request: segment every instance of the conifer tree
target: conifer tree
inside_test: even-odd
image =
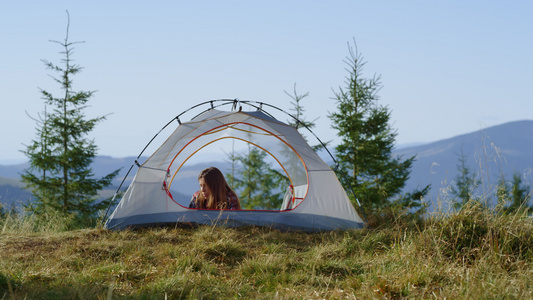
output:
[[[296,82],[294,85],[292,94],[286,91],[283,92],[293,100],[289,103],[293,106],[290,110],[294,112],[293,116],[300,122],[293,120],[288,120],[288,124],[298,130],[301,127],[307,126],[305,127],[313,128],[315,125],[314,121],[316,121],[316,119],[312,121],[305,121],[304,114],[305,110],[301,102],[305,98],[309,96],[309,92],[302,94],[298,94],[296,90]]]
[[[378,104],[378,93],[381,87],[380,76],[375,75],[371,78],[364,78],[363,69],[366,63],[357,49],[354,40],[354,46],[348,45],[349,53],[345,60],[348,72],[344,88],[339,87],[338,91],[333,91],[338,111],[328,114],[341,141],[335,148],[338,163],[337,170],[344,175],[339,178],[346,190],[352,189],[364,208],[370,212],[374,212],[389,206],[394,200],[399,205],[410,205],[414,207],[420,207],[421,199],[429,191],[429,185],[421,190],[402,196],[401,191],[409,177],[410,169],[416,156],[404,160],[400,157],[393,156],[392,151],[397,133],[389,124],[390,118],[390,112],[388,108]],[[403,201],[406,196],[412,198],[408,201]]]
[[[309,92],[302,94],[298,94],[296,87],[296,82],[294,85],[292,94],[286,91],[284,91],[286,95],[290,97],[293,100],[289,103],[293,106],[289,109],[294,112],[293,116],[296,120],[293,119],[287,120],[287,123],[296,129],[299,130],[304,127],[310,129],[314,128],[316,126],[316,122],[317,118],[312,121],[307,121],[304,115],[305,109],[302,103],[303,99],[309,96]],[[323,147],[323,146],[327,146],[329,142],[325,142],[324,145],[319,144],[312,146],[313,150],[317,151]],[[307,142],[306,135],[301,132],[300,133]]]
[[[499,179],[497,184],[496,193],[497,203],[500,208],[503,208],[510,200],[508,187],[508,183],[506,182],[505,178],[502,174]]]
[[[288,179],[279,172],[271,167],[266,161],[267,153],[250,145],[247,152],[240,154],[233,153],[229,159],[237,162],[238,166],[235,174],[226,174],[227,180],[233,184],[232,188],[237,192],[241,202],[242,209],[280,209],[283,199],[283,190],[288,184]]]
[[[30,159],[30,167],[24,170],[22,178],[36,199],[27,208],[37,213],[43,213],[53,211],[74,215],[81,220],[93,217],[97,211],[108,206],[109,201],[96,202],[99,190],[110,185],[114,177],[118,174],[117,170],[99,179],[95,179],[91,168],[91,164],[96,156],[97,147],[93,140],[89,139],[88,135],[98,123],[106,119],[105,116],[87,119],[84,112],[87,107],[87,103],[93,95],[94,91],[74,91],[72,77],[80,72],[83,68],[73,62],[72,55],[74,50],[73,45],[81,42],[69,42],[69,35],[70,19],[68,19],[65,41],[50,41],[60,45],[64,50],[59,53],[65,56],[59,65],[43,60],[47,69],[59,74],[59,77],[51,77],[61,86],[62,94],[59,98],[45,90],[41,89],[41,94],[46,106],[52,108],[52,112],[45,111],[37,123],[37,136],[22,152]]]
[[[507,182],[502,175],[498,181],[497,194],[497,199],[499,207],[504,209],[505,213],[515,213],[516,211],[525,210],[532,208],[529,204],[531,197],[531,191],[529,185],[524,185],[522,178],[519,173],[514,173],[512,182]]]
[[[452,193],[456,198],[454,205],[455,208],[460,208],[464,206],[467,202],[474,199],[473,193],[476,188],[480,182],[476,174],[471,172],[467,165],[467,160],[462,150],[461,151],[457,168],[459,172],[455,179],[455,184],[452,188]]]
[[[516,173],[513,176],[511,192],[511,203],[508,208],[508,212],[509,211],[513,212],[522,209],[522,210],[529,209],[529,202],[531,199],[531,194],[529,186],[524,186],[520,174]]]
[[[4,219],[7,214],[7,213],[4,208],[2,203],[0,203],[0,220]]]

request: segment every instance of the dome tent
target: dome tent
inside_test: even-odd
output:
[[[141,165],[136,162],[130,170],[137,164],[139,170],[104,226],[109,229],[122,229],[133,227],[181,223],[214,224],[234,227],[251,225],[264,226],[285,230],[321,231],[354,228],[362,228],[364,223],[357,213],[333,171],[315,152],[295,128],[276,119],[263,109],[263,105],[281,110],[268,104],[251,101],[223,100],[213,100],[199,104],[184,112],[205,104],[211,104],[210,108],[197,115],[187,122],[181,122],[179,115],[167,124],[163,129],[176,120],[179,125],[160,147]],[[173,199],[171,188],[175,177],[190,158],[206,146],[226,140],[227,139],[239,140],[259,148],[268,153],[279,165],[287,177],[290,183],[281,206],[273,210],[221,210],[191,209]],[[218,108],[228,104],[233,104],[232,111],[223,111]],[[256,109],[252,111],[242,111],[242,103]]]

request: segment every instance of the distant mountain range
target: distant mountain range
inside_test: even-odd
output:
[[[439,201],[450,200],[451,196],[448,189],[455,184],[455,179],[459,173],[458,168],[462,154],[466,160],[466,164],[470,171],[477,173],[482,184],[476,192],[478,196],[487,196],[493,192],[499,178],[502,176],[510,182],[514,173],[522,175],[524,184],[532,185],[533,157],[533,121],[527,120],[507,123],[478,131],[431,143],[397,150],[394,154],[406,158],[416,155],[416,160],[413,165],[410,178],[405,189],[407,191],[417,187],[421,188],[431,183],[431,192],[428,198],[435,207]]]
[[[431,184],[431,192],[427,199],[435,209],[439,201],[450,199],[449,188],[453,185],[458,172],[459,159],[462,153],[466,159],[469,169],[481,175],[482,185],[477,193],[481,194],[489,192],[490,188],[495,186],[501,174],[510,181],[514,173],[522,175],[524,184],[532,184],[533,164],[533,120],[511,122],[478,131],[426,144],[405,147],[395,150],[394,154],[406,159],[416,154],[416,160],[413,165],[411,175],[404,190],[409,191]],[[13,165],[0,165],[0,202],[9,208],[13,203],[29,201],[31,194],[22,188],[23,184],[19,181],[21,172],[28,167],[28,163]],[[219,161],[215,162],[207,161],[184,166],[181,171],[182,175],[176,185],[180,187],[180,192],[173,191],[174,198],[179,202],[188,203],[191,194],[197,190],[197,173],[207,166],[214,165],[229,173],[230,166],[228,162]],[[135,157],[116,158],[107,156],[98,156],[93,163],[93,171],[96,177],[102,177],[117,169],[121,169],[120,173],[113,183],[112,187],[101,193],[101,197],[109,197],[113,195],[124,178],[130,167],[135,161]],[[124,181],[123,189],[127,188],[137,170],[135,165],[128,176]],[[138,160],[141,163],[147,158],[143,157]]]

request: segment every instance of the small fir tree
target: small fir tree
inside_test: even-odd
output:
[[[233,188],[238,194],[243,209],[280,209],[283,199],[283,187],[288,186],[288,179],[279,172],[271,167],[266,161],[267,153],[257,148],[249,146],[247,153],[240,154],[232,153],[230,159],[236,162],[238,166],[235,174],[226,174],[228,181],[233,183]]]
[[[59,77],[51,77],[60,85],[63,92],[62,97],[56,97],[46,90],[40,90],[46,106],[54,109],[49,114],[46,110],[38,123],[37,136],[22,152],[30,159],[30,167],[24,170],[21,177],[36,198],[27,208],[36,213],[43,213],[55,211],[67,214],[73,214],[83,221],[94,216],[96,212],[108,206],[109,200],[97,202],[98,191],[105,187],[109,186],[119,170],[113,172],[99,179],[95,179],[91,168],[91,164],[96,155],[97,147],[94,142],[87,137],[96,125],[105,119],[105,116],[89,119],[85,117],[84,111],[89,100],[93,95],[94,91],[73,91],[72,77],[81,71],[81,67],[73,63],[72,55],[74,50],[73,45],[79,42],[69,42],[69,19],[67,25],[66,36],[63,42],[51,41],[60,45],[63,49],[61,53],[64,57],[60,66],[43,59],[46,68],[59,74]]]
[[[293,116],[296,120],[293,119],[287,120],[287,123],[299,131],[301,127],[302,128],[306,128],[310,130],[316,126],[316,122],[317,118],[312,121],[307,121],[304,116],[305,110],[304,105],[303,107],[302,100],[308,96],[309,92],[302,94],[298,94],[296,88],[296,82],[294,85],[292,94],[286,91],[283,92],[293,100],[289,103],[293,106],[289,109],[294,112]],[[328,145],[330,143],[325,141],[324,145],[320,144],[312,146],[313,150],[317,151],[323,147]],[[304,138],[307,142],[306,136],[300,132],[300,133]]]
[[[390,112],[388,108],[378,104],[378,92],[381,88],[380,75],[369,78],[363,77],[363,68],[366,63],[357,49],[354,40],[354,46],[348,45],[349,53],[345,60],[348,73],[344,88],[339,87],[338,91],[334,91],[334,99],[337,105],[337,111],[329,114],[333,127],[342,141],[335,147],[338,164],[337,169],[344,175],[339,178],[346,190],[352,189],[366,211],[375,212],[387,207],[395,201],[398,206],[407,205],[420,207],[421,197],[425,196],[429,190],[429,186],[404,196],[399,195],[409,177],[410,169],[416,156],[404,160],[400,157],[393,156],[392,151],[397,133],[389,126]]]
[[[531,194],[530,189],[528,185],[524,185],[522,181],[522,177],[516,172],[513,176],[511,191],[511,203],[508,208],[508,211],[513,212],[520,210],[524,210],[529,209],[529,202],[531,199]]]
[[[455,198],[454,207],[457,209],[461,208],[468,202],[474,199],[473,193],[481,181],[477,178],[477,174],[471,172],[467,165],[467,160],[462,150],[459,157],[459,163],[457,167],[459,173],[455,179],[455,185],[453,185],[451,191]]]
[[[2,220],[6,217],[7,213],[5,209],[4,208],[2,203],[0,203],[0,220]]]
[[[301,95],[297,93],[296,88],[296,82],[294,85],[292,94],[286,91],[283,92],[293,100],[289,103],[293,106],[290,110],[294,112],[293,116],[300,122],[293,120],[288,120],[288,124],[298,130],[298,129],[302,127],[306,127],[313,128],[315,125],[314,121],[308,121],[304,120],[304,114],[305,110],[301,102],[304,98],[308,97],[309,93],[306,93]]]
[[[508,184],[505,179],[505,178],[502,174],[498,180],[496,191],[497,205],[499,209],[504,208],[505,205],[510,201]]]

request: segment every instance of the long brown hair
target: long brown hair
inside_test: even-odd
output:
[[[197,197],[197,208],[214,209],[227,209],[229,206],[228,200],[228,196],[238,199],[236,193],[230,188],[225,179],[224,176],[220,170],[214,167],[210,167],[201,171],[198,177],[198,180],[203,179],[208,188],[210,192],[207,198],[200,192]],[[236,209],[241,209],[239,201],[237,201],[237,205]]]

